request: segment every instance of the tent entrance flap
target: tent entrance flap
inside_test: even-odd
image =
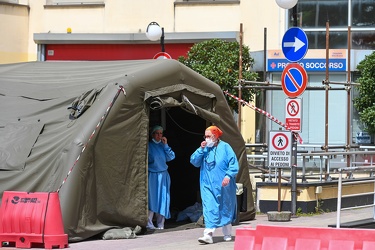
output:
[[[183,84],[176,84],[174,85],[168,85],[168,86],[148,91],[145,92],[144,100],[148,100],[151,96],[152,97],[167,95],[176,97],[181,95],[179,94],[181,93],[187,93],[185,92],[191,93],[194,95],[203,97],[211,99],[216,99],[215,95],[211,93],[206,92],[192,86],[187,85]]]
[[[206,120],[211,122],[217,124],[220,122],[220,116],[214,113],[204,109],[190,102],[188,98],[185,96],[183,96],[183,103],[185,104],[184,107],[188,110],[201,117]]]
[[[198,92],[198,90],[194,88],[193,92],[186,90],[176,93],[177,92],[171,92],[155,91],[146,92],[145,96],[149,97],[144,101],[147,101],[149,105],[150,109],[155,110],[163,108],[174,107],[179,107],[190,113],[197,115],[201,117],[205,120],[209,121],[216,124],[220,122],[220,116],[213,112],[215,105],[216,99],[214,95],[209,93],[201,92],[203,91]],[[193,88],[189,87],[190,91]]]

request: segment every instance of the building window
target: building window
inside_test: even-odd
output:
[[[375,29],[371,30],[365,31],[353,31],[352,34],[352,49],[374,50],[375,50]]]
[[[297,11],[297,25],[305,30],[309,40],[309,49],[325,49],[326,45],[326,23],[329,22],[330,40],[330,49],[347,49],[348,36],[348,27],[351,26],[352,38],[351,48],[356,49],[375,50],[375,0],[327,0],[323,1],[317,0],[299,0],[296,7]],[[289,27],[293,27],[293,11],[289,9]]]
[[[348,23],[348,0],[328,0],[324,1],[312,0],[299,0],[297,6],[297,14],[298,22],[301,28],[307,27],[310,28],[326,28],[326,23],[329,19],[330,27],[347,27]],[[292,26],[292,18],[290,18],[290,24],[288,25]],[[290,10],[290,15],[292,14]]]
[[[308,41],[309,49],[325,49],[326,47],[326,30],[322,31],[307,31],[305,32],[308,38]],[[347,47],[347,31],[330,31],[329,34],[329,48],[332,49],[342,49]]]
[[[19,4],[19,0],[0,0],[0,3],[8,3],[15,4]]]
[[[187,5],[192,4],[190,5],[203,4],[238,4],[241,2],[238,0],[176,0],[175,3],[175,5]]]
[[[55,6],[59,5],[64,6],[81,5],[93,5],[104,4],[104,0],[46,0],[46,5],[49,6]]]
[[[375,29],[375,18],[374,20],[375,12],[375,1],[373,0],[352,0],[352,26],[355,27],[374,27]]]

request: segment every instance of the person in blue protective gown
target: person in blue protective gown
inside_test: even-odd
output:
[[[205,244],[213,243],[213,235],[216,228],[222,227],[225,241],[231,241],[232,222],[236,221],[236,210],[237,206],[236,193],[236,178],[239,168],[238,160],[235,153],[230,145],[220,139],[223,133],[217,126],[210,126],[205,131],[204,141],[202,141],[200,146],[191,156],[190,160],[191,164],[200,169],[200,190],[203,207],[203,213],[205,228],[203,235],[198,241]]]
[[[168,171],[168,167],[167,163],[175,158],[175,154],[167,142],[167,138],[163,136],[163,128],[158,125],[151,128],[151,140],[148,145],[148,200],[149,208],[147,228],[150,229],[164,229],[164,225],[165,219],[170,219],[170,190],[171,180]],[[153,221],[154,214],[155,214],[157,227],[154,226]]]

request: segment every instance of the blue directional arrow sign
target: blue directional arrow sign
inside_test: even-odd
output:
[[[291,62],[296,62],[300,60],[306,55],[308,48],[308,41],[306,33],[301,29],[297,27],[293,27],[289,29],[288,29],[284,35],[283,37],[282,44],[282,50],[287,60]]]

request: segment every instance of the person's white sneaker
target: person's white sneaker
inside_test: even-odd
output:
[[[213,239],[212,236],[208,235],[204,235],[204,236],[199,238],[198,241],[201,243],[207,244],[211,244],[213,243]]]
[[[224,237],[224,241],[228,242],[232,240],[232,239],[231,235],[225,235]]]

